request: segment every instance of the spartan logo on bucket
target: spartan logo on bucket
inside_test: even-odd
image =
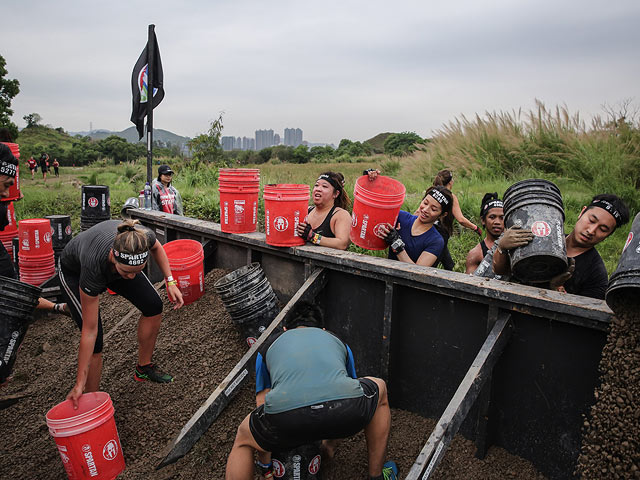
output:
[[[356,227],[357,223],[357,215],[354,213],[352,213],[352,227]]]
[[[103,457],[107,460],[113,460],[117,457],[118,453],[118,445],[116,441],[117,440],[111,439],[103,448],[103,453],[102,451]]]
[[[273,464],[273,473],[276,478],[282,478],[285,474],[285,468],[283,464],[278,460],[277,459],[273,459],[272,466]]]
[[[548,223],[543,221],[536,221],[531,225],[531,230],[534,235],[538,237],[546,237],[550,235],[551,229]]]
[[[65,234],[68,235],[72,235],[72,229],[70,225],[67,225],[65,228]]]
[[[321,458],[320,455],[316,455],[311,461],[308,467],[308,470],[310,474],[317,474],[319,471],[321,462]]]
[[[287,218],[282,216],[279,216],[274,219],[274,227],[277,231],[282,232],[286,231],[288,227],[288,222]]]
[[[622,251],[624,252],[631,243],[633,240],[633,232],[631,231],[628,236],[623,249]],[[640,248],[640,245],[639,246]]]
[[[252,347],[257,341],[258,340],[254,337],[247,337],[246,340],[249,347]]]
[[[384,237],[385,236],[381,229],[381,228],[383,224],[381,223],[377,224],[376,224],[373,229],[373,232],[376,236],[381,235]]]
[[[43,239],[45,243],[51,243],[51,233],[49,232],[45,232],[43,236]]]
[[[98,476],[98,471],[91,451],[91,447],[88,443],[82,446],[83,455],[87,465],[89,473],[91,477]]]
[[[98,206],[98,199],[94,197],[90,197],[88,200],[88,203],[90,207],[94,208]]]

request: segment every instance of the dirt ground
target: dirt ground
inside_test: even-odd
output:
[[[620,313],[613,319],[610,331],[600,364],[601,384],[596,390],[595,395],[597,400],[584,424],[584,432],[582,452],[579,458],[578,471],[582,478],[640,479],[640,312],[630,309],[627,313]]]
[[[104,367],[101,388],[111,395],[115,408],[115,417],[127,467],[118,479],[222,479],[227,456],[231,448],[237,426],[254,405],[253,383],[246,385],[235,399],[188,454],[176,463],[156,471],[163,449],[233,367],[246,350],[246,344],[231,322],[213,288],[213,283],[227,272],[215,269],[206,276],[206,293],[199,301],[174,312],[166,298],[163,323],[153,359],[166,371],[175,377],[174,383],[166,385],[134,382],[133,377],[137,351],[136,336],[137,314],[123,323],[119,323],[132,307],[128,302],[116,296],[102,295],[101,306],[105,330]],[[65,479],[66,475],[53,440],[49,435],[44,416],[51,407],[63,400],[74,383],[79,332],[71,319],[63,316],[41,317],[30,326],[18,356],[12,381],[0,391],[0,398],[17,394],[25,396],[14,405],[0,411],[0,478],[23,479]],[[473,443],[458,436],[438,469],[436,479],[544,479],[530,463],[499,448],[492,448],[484,461],[475,460]],[[392,426],[388,457],[398,463],[403,479],[436,422],[405,411],[392,409]],[[323,478],[334,480],[366,478],[366,447],[363,434],[343,441],[334,460],[323,466]]]

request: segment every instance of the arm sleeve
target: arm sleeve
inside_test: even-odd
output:
[[[270,375],[263,357],[261,353],[258,353],[256,359],[256,394],[262,391],[267,388],[271,388],[271,382]]]
[[[345,344],[347,351],[347,363],[346,365],[348,374],[351,378],[356,379],[358,378],[356,373],[354,357],[352,352],[349,346]]]
[[[183,204],[181,196],[178,190],[176,188],[175,193],[175,213],[178,215],[184,215]]]

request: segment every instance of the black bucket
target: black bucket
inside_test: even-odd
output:
[[[541,179],[530,179],[517,182],[507,189],[504,195],[505,228],[516,226],[526,229],[531,230],[534,235],[533,241],[526,246],[518,248],[511,252],[511,270],[513,276],[527,283],[544,283],[566,270],[568,264],[567,260],[564,230],[564,211],[561,193],[556,185],[549,181]]]
[[[52,235],[52,246],[54,250],[62,250],[72,238],[71,216],[67,215],[49,215],[44,218],[50,219]]]
[[[275,478],[281,480],[316,480],[320,478],[321,457],[320,452],[320,448],[321,442],[317,442],[300,446],[288,451],[276,452],[272,452],[273,473]]]
[[[254,263],[242,267],[219,279],[214,285],[215,290],[222,300],[227,311],[236,325],[241,329],[249,346],[252,345],[277,315],[280,310],[277,298],[259,263]]]
[[[4,382],[10,375],[16,359],[17,352],[27,330],[28,324],[32,317],[33,312],[38,303],[41,292],[40,288],[12,279],[0,276],[0,310],[3,314],[3,318],[0,324],[0,384]]]
[[[84,231],[100,222],[111,219],[110,206],[110,198],[109,187],[104,185],[84,185],[82,189],[81,229]]]
[[[609,306],[616,314],[640,308],[640,213],[638,213],[634,220],[615,272],[610,277],[606,294],[606,301]]]

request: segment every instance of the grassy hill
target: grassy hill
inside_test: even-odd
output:
[[[365,141],[372,145],[376,153],[384,153],[384,143],[388,136],[389,136],[394,132],[384,132],[377,135]]]
[[[117,132],[102,130],[94,131],[87,135],[93,140],[101,140],[107,138],[108,136],[115,135],[125,139],[131,143],[138,143],[138,134],[136,128],[132,126],[122,131]],[[153,128],[153,137],[154,141],[159,141],[166,144],[170,143],[174,145],[184,146],[191,138],[182,136],[181,136],[166,130]],[[142,141],[145,141],[144,136]]]
[[[54,129],[44,126],[35,126],[21,130],[16,141],[20,146],[20,151],[21,159],[25,160],[33,155],[34,158],[44,152],[48,152],[51,158],[60,157],[62,152],[71,148],[75,139],[61,129]]]

